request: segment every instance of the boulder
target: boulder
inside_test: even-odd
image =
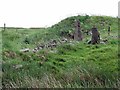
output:
[[[28,48],[23,48],[25,49],[21,49],[20,52],[29,52],[31,50]]]

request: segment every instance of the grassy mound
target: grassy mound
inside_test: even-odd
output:
[[[91,16],[85,15],[87,16],[77,16],[66,18],[66,19],[51,27],[47,28],[41,28],[36,30],[35,28],[25,29],[27,28],[18,29],[14,28],[12,29],[7,28],[6,31],[1,31],[2,35],[2,53],[3,63],[2,67],[3,77],[2,81],[3,87],[7,87],[16,88],[20,87],[29,88],[27,87],[42,88],[46,87],[53,88],[59,88],[57,87],[64,88],[64,87],[71,88],[82,88],[87,87],[85,88],[96,87],[113,87],[115,88],[120,87],[120,83],[118,75],[118,42],[119,44],[118,37],[118,31],[117,18],[110,17],[104,16]],[[42,49],[35,53],[31,52],[20,52],[21,47],[22,48],[28,48],[32,49],[36,47],[40,43],[44,44],[48,43],[51,39],[55,39],[57,40],[60,38],[64,37],[68,37],[67,35],[71,33],[73,33],[74,29],[74,23],[73,25],[75,19],[79,19],[81,22],[81,26],[84,37],[84,40],[80,42],[75,41],[71,40],[71,42],[67,42],[59,45],[53,49],[47,48]],[[107,39],[109,41],[105,44],[101,44],[93,45],[87,44],[86,40],[87,41],[92,37],[90,35],[86,35],[86,31],[88,30],[88,32],[95,23],[101,35],[102,40],[103,39]],[[109,37],[107,34],[107,28],[110,23],[111,25],[111,33]],[[26,39],[27,41],[29,43],[26,43]]]

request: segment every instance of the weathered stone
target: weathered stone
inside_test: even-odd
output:
[[[44,45],[40,45],[38,46],[40,50],[42,47],[42,49],[46,46]]]
[[[18,65],[14,65],[13,67],[14,69],[18,69],[23,67],[23,65],[19,64]]]
[[[4,32],[6,29],[6,24],[4,22]]]
[[[103,42],[105,42],[105,43],[109,41],[106,39],[104,39]]]
[[[107,44],[105,42],[101,41],[100,44]]]
[[[90,40],[86,42],[89,44],[91,44],[91,40]]]
[[[110,28],[111,29],[109,24],[108,29],[108,35],[110,35],[110,30],[111,32]]]
[[[100,34],[95,26],[94,28],[93,26],[92,31],[92,37],[91,42],[92,44],[96,44],[100,43]]]
[[[29,52],[31,50],[28,48],[24,48],[26,49],[21,49],[20,52]]]
[[[68,39],[66,38],[64,38],[61,40],[63,43],[68,41]]]
[[[80,41],[84,38],[82,38],[82,33],[80,29],[80,22],[81,21],[77,20],[75,22],[75,29],[74,36],[74,40]]]

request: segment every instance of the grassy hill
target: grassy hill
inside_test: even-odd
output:
[[[3,29],[0,33],[2,33],[2,53],[3,65],[2,63],[3,80],[2,78],[3,87],[13,87],[11,88],[20,87],[25,87],[23,88],[31,87],[38,88],[46,87],[55,88],[59,87],[64,88],[64,87],[73,88],[82,88],[87,87],[85,88],[96,87],[120,87],[120,83],[118,75],[118,69],[119,71],[118,64],[118,19],[113,17],[103,16],[91,16],[85,15],[87,16],[77,16],[69,17],[52,26],[53,27],[45,28],[28,28],[18,28],[6,28],[5,32]],[[68,35],[73,33],[74,31],[74,20],[76,19],[80,20],[81,24],[82,33],[84,37],[83,41],[80,42],[69,39],[69,42],[57,45],[55,48],[45,48],[35,53],[31,52],[21,52],[19,51],[23,48],[28,48],[32,49],[37,47],[40,44],[48,44],[51,40],[55,40],[57,41],[63,38],[63,37],[68,38],[70,37]],[[85,31],[90,31],[93,25],[96,25],[101,36],[101,39],[106,39],[109,41],[105,44],[97,44],[95,45],[87,44],[87,41],[91,39],[91,35],[87,35]],[[107,30],[110,23],[111,25],[111,34],[108,36]],[[29,43],[26,43],[26,39],[27,41]]]

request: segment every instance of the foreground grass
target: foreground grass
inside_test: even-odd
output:
[[[113,44],[112,45],[113,41],[110,41],[110,46],[106,45],[95,45],[95,46],[84,44],[85,43],[80,43],[73,45],[66,44],[62,46],[57,47],[57,52],[54,53],[47,50],[44,50],[37,53],[33,55],[33,53],[26,53],[22,55],[24,56],[17,56],[17,58],[10,58],[3,63],[3,72],[4,70],[3,79],[3,85],[6,87],[117,87],[118,85],[117,80],[119,83],[118,76],[117,53],[118,53],[116,45],[117,42]],[[16,69],[13,66],[17,64],[18,66],[19,64],[24,65],[20,68]],[[43,59],[42,57],[38,57],[38,55],[40,56],[44,56],[45,58]],[[19,52],[17,55],[21,55]],[[28,56],[32,56],[32,58],[30,57]],[[40,63],[43,62],[44,61],[44,63]]]

